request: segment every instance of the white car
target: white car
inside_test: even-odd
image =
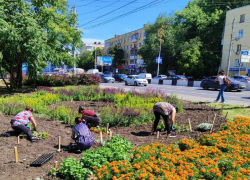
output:
[[[166,79],[167,79],[167,76],[165,75],[159,75],[155,77],[152,78],[155,79],[163,79],[161,80]]]
[[[125,85],[132,85],[136,86],[141,85],[147,86],[148,84],[148,83],[147,79],[145,79],[142,77],[138,75],[128,75],[125,79]]]

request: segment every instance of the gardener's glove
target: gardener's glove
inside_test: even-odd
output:
[[[34,128],[34,131],[37,131],[37,128]]]

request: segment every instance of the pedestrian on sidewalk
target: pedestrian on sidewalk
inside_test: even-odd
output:
[[[178,112],[178,107],[175,106],[175,105],[165,102],[158,102],[153,106],[154,116],[155,114],[155,119],[153,129],[152,135],[156,134],[156,131],[160,118],[161,115],[164,121],[165,126],[165,130],[163,131],[167,131],[167,134],[171,137],[173,137],[170,131],[174,131],[175,129],[173,125],[174,125],[176,113]],[[171,120],[169,119],[169,115],[171,115]]]
[[[215,81],[219,81],[220,86],[220,90],[218,94],[217,99],[213,102],[219,102],[219,101],[221,97],[221,103],[224,103],[225,101],[225,99],[224,92],[227,87],[224,83],[223,78],[224,80],[225,75],[224,74],[224,70],[222,70],[218,72],[217,77],[214,81],[217,82]]]

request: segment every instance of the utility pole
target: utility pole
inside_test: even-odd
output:
[[[97,65],[96,52],[96,47],[95,49],[95,69],[97,69]]]
[[[231,51],[233,38],[234,28],[235,15],[233,11],[232,11],[234,15],[234,18],[232,24],[232,28],[230,42],[229,50],[227,64],[226,72],[226,76],[228,76],[230,64]],[[231,10],[231,9],[228,5],[227,8]]]
[[[75,65],[76,67],[75,63],[76,59],[75,61],[76,58],[75,45],[73,45],[73,53],[74,61],[73,74],[75,74],[75,67],[76,69]],[[75,0],[74,1],[74,13],[76,16],[76,11]],[[76,23],[74,23],[74,27],[76,27]]]
[[[159,65],[160,61],[161,47],[161,40],[159,40],[160,42],[159,53],[158,62],[157,75],[158,77],[159,73]]]

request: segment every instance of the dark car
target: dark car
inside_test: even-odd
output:
[[[115,81],[120,81],[118,82],[124,81],[124,79],[128,76],[125,74],[114,74],[114,76],[113,76],[115,79]]]
[[[200,86],[201,87],[204,89],[209,90],[207,89],[211,88],[216,90],[221,88],[220,87],[219,81],[214,82],[214,80],[218,77],[216,76],[211,76],[206,78],[201,81]],[[245,83],[240,82],[235,80],[236,79],[230,78],[229,78],[231,81],[232,82],[231,86],[227,87],[225,91],[229,91],[233,90],[240,91],[245,89],[246,87]]]
[[[186,80],[188,79],[184,76],[180,75],[170,75],[168,76],[167,76],[166,80]]]

